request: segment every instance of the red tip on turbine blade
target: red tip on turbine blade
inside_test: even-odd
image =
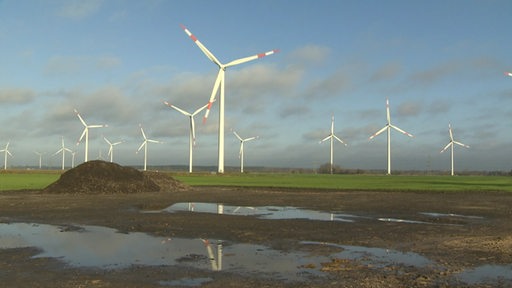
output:
[[[210,110],[213,103],[214,102],[209,102],[207,108],[207,110]]]
[[[207,119],[207,117],[203,117],[203,124],[205,124]]]
[[[257,54],[258,59],[259,58],[262,58],[266,56],[266,53],[259,53],[261,54]]]
[[[185,30],[186,30],[186,28],[183,24],[179,24],[182,29]]]
[[[273,51],[274,53],[278,53],[281,51],[278,49],[274,49]]]

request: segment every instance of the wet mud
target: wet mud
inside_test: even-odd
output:
[[[506,193],[494,192],[435,193],[427,192],[363,192],[283,189],[206,187],[195,187],[188,190],[108,194],[44,193],[40,191],[10,191],[0,193],[0,247],[0,286],[9,287],[322,287],[511,287],[512,265],[512,196]],[[118,243],[129,243],[128,251],[136,251],[125,266],[114,260],[115,248]],[[86,265],[63,254],[65,245],[75,254],[84,249],[86,255],[99,254],[89,260],[95,265]],[[56,245],[53,251],[34,236],[44,228],[48,235],[70,236],[61,242],[48,241],[48,245]],[[171,254],[173,242],[193,243],[193,248],[182,248],[182,254]],[[219,205],[223,204],[222,215],[214,208],[209,211],[198,211],[201,205]],[[40,229],[23,234],[18,229]],[[88,243],[76,243],[90,236]],[[279,215],[279,208],[289,212]],[[195,209],[187,209],[192,202]]]

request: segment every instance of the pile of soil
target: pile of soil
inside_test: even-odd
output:
[[[63,173],[59,179],[42,190],[43,193],[62,193],[85,194],[109,194],[132,193],[155,192],[161,191],[165,192],[180,191],[187,190],[188,186],[174,179],[168,174],[156,172],[142,172],[131,167],[125,167],[118,164],[99,160],[95,160],[86,162],[78,166]]]

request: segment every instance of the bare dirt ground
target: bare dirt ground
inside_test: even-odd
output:
[[[314,190],[225,188],[221,187],[196,187],[188,190],[121,194],[90,194],[44,193],[40,191],[10,191],[0,193],[0,223],[20,222],[61,225],[94,225],[114,228],[124,233],[143,232],[156,236],[222,239],[236,243],[255,243],[278,249],[303,249],[299,241],[316,241],[347,245],[384,248],[405,252],[416,252],[440,265],[424,267],[397,265],[383,267],[365,264],[357,260],[335,259],[318,267],[328,275],[311,281],[291,282],[221,271],[213,271],[173,266],[134,266],[122,269],[97,269],[71,267],[55,258],[33,258],[39,251],[35,248],[0,249],[0,287],[165,287],[157,279],[211,279],[199,285],[203,287],[512,287],[511,280],[467,284],[454,277],[455,273],[487,264],[508,265],[512,263],[512,195],[498,192],[431,193],[393,192],[357,192]],[[266,220],[253,217],[184,212],[174,213],[141,213],[141,211],[162,209],[177,202],[207,202],[243,206],[293,206],[322,211],[335,211],[378,218],[405,219],[432,223],[421,224],[386,221],[363,220],[350,223],[335,221],[287,220]],[[483,218],[429,217],[418,212],[449,213],[478,216]],[[312,246],[312,252],[324,254],[326,247]]]

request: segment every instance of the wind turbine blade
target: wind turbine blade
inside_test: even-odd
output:
[[[396,130],[410,137],[413,137],[413,135],[403,130],[396,126],[392,125],[389,126]]]
[[[101,125],[97,124],[99,125],[92,125],[86,126],[89,128],[100,128],[109,127],[106,125]]]
[[[371,136],[369,137],[369,141],[370,140],[377,136],[383,132],[387,129],[388,129],[388,125],[387,125],[380,130]]]
[[[250,141],[255,139],[259,137],[257,136],[253,136],[255,137],[252,137],[244,139],[244,141]]]
[[[204,117],[203,118],[203,123],[205,123],[207,118],[208,118],[210,111],[212,105],[215,100],[215,96],[217,95],[218,90],[223,78],[224,70],[220,69],[219,70],[218,75],[215,82],[214,87],[211,94],[209,101],[207,105],[207,109]]]
[[[171,108],[172,108],[183,114],[187,116],[191,116],[191,114],[186,111],[181,109],[178,107],[171,104],[167,102],[164,102],[164,104],[165,104]]]
[[[453,141],[453,135],[451,127],[451,124],[449,124],[449,130],[450,140]]]
[[[116,142],[111,145],[113,146],[123,143],[123,141],[118,141],[120,142]]]
[[[347,144],[343,142],[340,138],[333,134],[332,136],[335,138],[333,139],[335,139],[346,146],[347,146]]]
[[[147,139],[147,142],[156,143],[163,143],[163,142],[155,140],[149,139]]]
[[[439,152],[442,153],[452,145],[453,145],[453,142],[450,142]]]
[[[333,135],[332,134],[328,136],[321,140],[320,143],[325,141],[331,138]]]
[[[142,127],[142,125],[140,125],[140,129],[143,136],[144,140],[147,140],[147,138]]]
[[[278,52],[279,51],[275,49],[264,53],[262,53],[247,57],[234,60],[226,64],[224,67],[228,67],[238,65],[244,63],[271,55]]]
[[[86,126],[87,126],[86,122],[85,122],[77,110],[78,109],[74,109],[74,111],[79,119],[85,127]]]
[[[391,123],[390,119],[390,115],[389,100],[390,99],[386,98],[386,109],[387,119],[387,123],[389,124]]]
[[[136,152],[139,152],[147,143],[147,141],[144,141],[139,147]]]
[[[242,140],[241,143],[239,153],[239,160],[241,158],[243,151],[243,147],[244,143]]]
[[[243,141],[243,140],[236,131],[233,130],[234,135],[241,141]]]
[[[12,157],[12,155],[10,151],[6,150],[5,151],[8,155]]]
[[[60,153],[60,151],[61,153],[63,149],[62,148],[60,149],[56,152],[53,154],[51,155],[54,156]]]
[[[104,139],[109,145],[113,145],[112,144],[105,136]]]
[[[508,76],[512,77],[512,72],[506,72],[504,73],[507,77]]]
[[[83,131],[83,132],[80,137],[78,141],[77,140],[77,145],[79,145],[79,144],[82,140],[86,133],[88,128],[86,127],[88,126],[86,126]]]
[[[111,145],[108,151],[107,155],[111,155],[113,149],[113,145],[112,147]]]
[[[65,151],[72,153],[73,151],[67,148],[64,148]]]
[[[196,143],[195,130],[195,124],[194,117],[192,116],[190,116],[190,129],[192,136],[192,143],[194,147]]]
[[[209,104],[205,104],[205,105],[201,107],[192,113],[191,116],[194,116],[209,106]]]
[[[458,145],[462,146],[466,148],[470,148],[470,146],[457,141],[454,141],[452,142]]]
[[[181,27],[185,32],[194,42],[207,57],[213,62],[220,67],[222,66],[221,62],[196,38],[183,24],[180,24]]]

